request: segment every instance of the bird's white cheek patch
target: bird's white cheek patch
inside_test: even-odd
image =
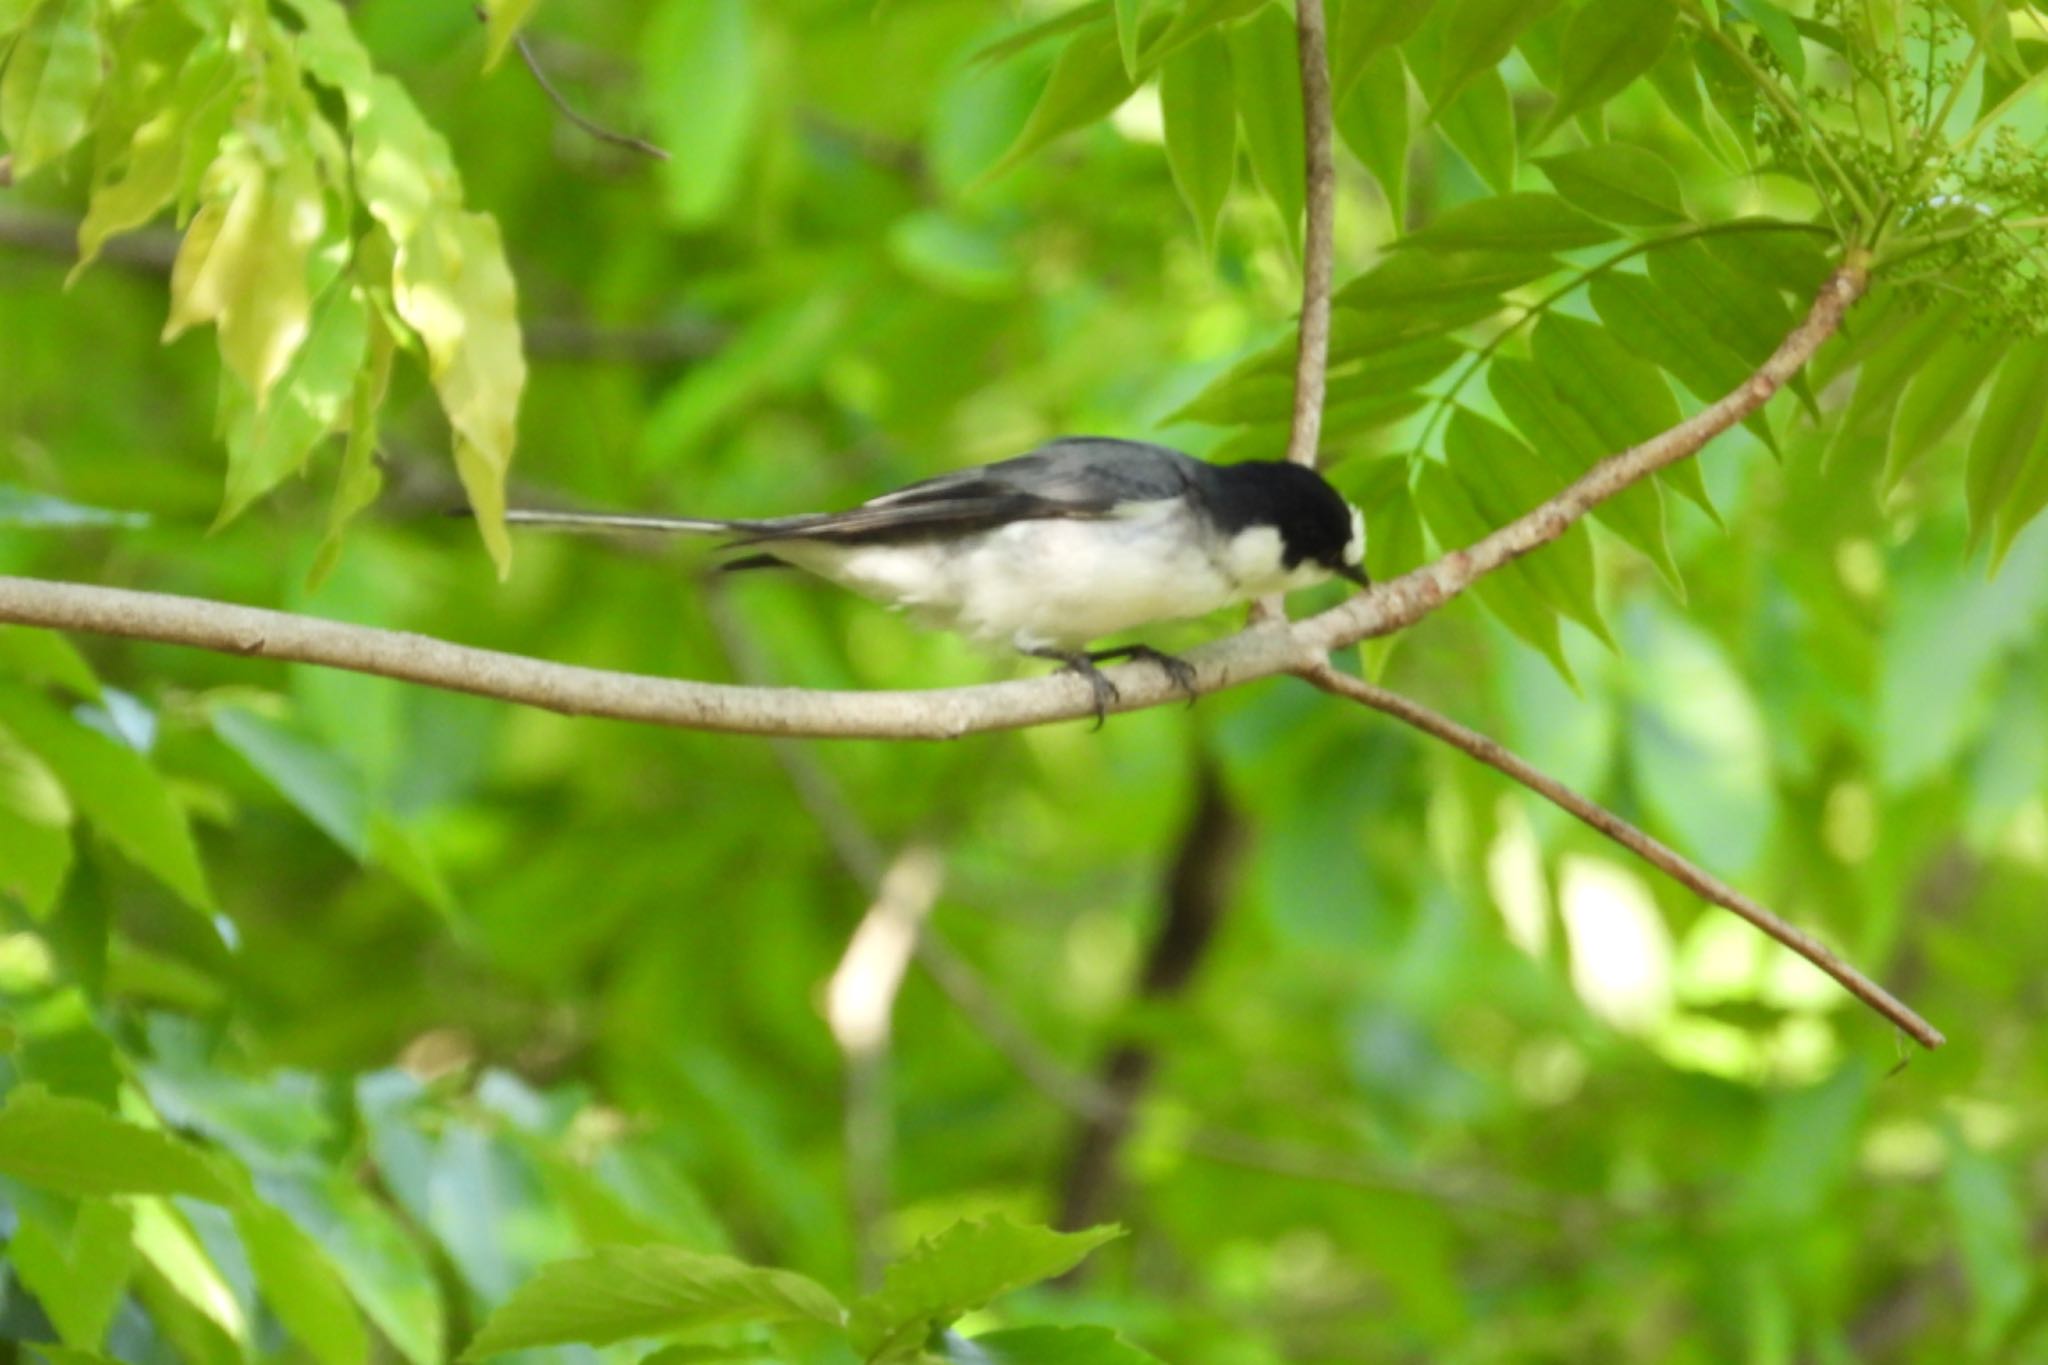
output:
[[[1284,548],[1278,529],[1268,526],[1259,526],[1240,531],[1226,542],[1222,558],[1228,575],[1246,590],[1258,594],[1281,590],[1291,577],[1284,565]]]

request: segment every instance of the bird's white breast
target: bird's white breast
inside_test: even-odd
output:
[[[771,546],[776,556],[871,598],[900,607],[924,624],[960,633],[981,642],[1025,649],[1077,649],[1091,641],[1152,622],[1200,616],[1238,601],[1323,580],[1328,572],[1307,565],[1285,570],[1279,533],[1267,526],[1219,538],[1178,502],[1134,504],[1123,513],[1100,519],[1027,520],[957,539],[851,546],[797,540]]]

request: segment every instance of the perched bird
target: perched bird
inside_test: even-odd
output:
[[[1162,446],[1093,436],[1057,439],[1025,455],[924,480],[843,511],[757,519],[715,519],[512,510],[511,524],[586,532],[662,532],[730,535],[729,548],[753,551],[725,568],[793,566],[903,611],[922,624],[1059,662],[1091,682],[1099,720],[1118,693],[1097,662],[1140,657],[1156,663],[1192,697],[1193,671],[1184,661],[1140,644],[1090,651],[1089,642],[1150,623],[1201,616],[1222,607],[1343,577],[1365,586],[1362,515],[1314,470],[1284,461],[1212,465]]]

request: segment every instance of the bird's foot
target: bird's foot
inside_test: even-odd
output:
[[[1119,691],[1111,680],[1097,668],[1094,659],[1086,652],[1038,649],[1029,651],[1033,656],[1057,661],[1062,664],[1062,671],[1076,674],[1086,680],[1092,689],[1096,716],[1095,730],[1100,730],[1105,723],[1108,707],[1121,699]]]
[[[1185,694],[1191,708],[1199,697],[1196,688],[1197,674],[1195,668],[1184,660],[1142,643],[1089,652],[1086,657],[1096,663],[1122,659],[1147,661],[1158,667],[1178,690]]]

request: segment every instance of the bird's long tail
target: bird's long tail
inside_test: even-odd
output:
[[[628,514],[591,513],[529,509],[509,509],[505,515],[506,523],[540,529],[584,534],[655,533],[716,535],[744,535],[765,529],[763,523],[744,520],[724,520]]]

